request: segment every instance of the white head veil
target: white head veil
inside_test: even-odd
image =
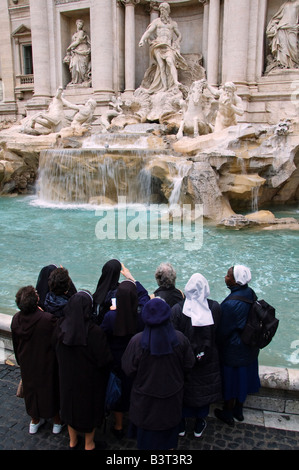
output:
[[[249,268],[245,266],[241,265],[235,265],[233,268],[233,272],[234,278],[237,284],[244,285],[251,281],[251,273]]]
[[[214,324],[213,317],[210,309],[209,308],[207,299],[210,294],[209,284],[205,277],[198,273],[194,273],[191,277],[185,287],[185,293],[186,297],[183,308],[183,313],[187,316],[191,318],[192,326],[206,326]]]

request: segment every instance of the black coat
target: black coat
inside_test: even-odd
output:
[[[80,432],[89,433],[96,427],[102,424],[104,416],[104,408],[106,387],[109,373],[109,369],[112,363],[112,355],[104,333],[98,325],[91,325],[88,331],[87,342],[87,346],[68,346],[57,340],[56,348],[59,367],[61,406],[61,417],[64,422]]]
[[[122,366],[125,373],[133,379],[130,408],[130,420],[138,427],[148,430],[156,431],[169,429],[179,424],[181,417],[182,403],[184,386],[185,374],[189,372],[193,365],[194,361],[194,356],[189,341],[181,332],[176,331],[179,341],[179,345],[175,347],[173,353],[160,356],[155,356],[142,349],[141,344],[142,333],[136,334],[131,340],[122,357]]]
[[[174,306],[177,303],[182,301],[184,297],[182,292],[174,286],[169,286],[171,287],[160,287],[156,289],[154,293],[155,297],[159,297],[163,299],[170,307]]]
[[[12,320],[11,327],[14,351],[17,362],[20,366],[21,375],[23,383],[24,397],[25,404],[28,415],[34,418],[43,418],[48,419],[54,417],[59,411],[59,391],[58,368],[55,352],[52,341],[56,323],[56,319],[53,315],[38,308],[34,313],[26,314],[19,312],[14,315]]]
[[[192,326],[191,319],[182,313],[184,302],[175,305],[172,309],[172,321],[175,328],[183,333],[189,339],[195,356],[199,353],[204,352],[204,356],[200,360],[196,360],[191,372],[188,377],[185,384],[184,399],[184,405],[190,407],[201,407],[218,401],[222,398],[221,375],[220,371],[218,350],[216,344],[216,331],[220,320],[221,312],[221,308],[218,302],[209,299],[208,302],[215,324],[203,327],[196,327]]]

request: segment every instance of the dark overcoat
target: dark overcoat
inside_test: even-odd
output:
[[[52,341],[56,323],[56,319],[52,314],[45,312],[38,308],[34,313],[26,314],[19,312],[14,315],[11,324],[12,337],[15,356],[20,368],[23,385],[25,405],[28,415],[34,418],[43,418],[48,419],[54,417],[59,411],[59,394],[58,367],[55,352]]]
[[[180,331],[189,339],[195,356],[199,353],[204,352],[204,356],[198,361],[197,359],[186,381],[184,393],[184,405],[190,407],[201,407],[216,402],[222,398],[222,388],[218,349],[216,343],[216,332],[219,324],[221,313],[220,305],[215,301],[208,299],[208,303],[214,320],[214,325],[199,327],[192,326],[191,319],[182,313],[183,303],[177,304],[172,308],[172,320],[174,327]]]
[[[239,296],[244,297],[250,300],[254,299],[254,292],[247,284],[243,286],[237,285],[230,287],[231,292],[224,300],[221,304],[221,308],[222,312],[221,319],[217,333],[217,338],[220,351],[222,364],[232,367],[236,367],[247,366],[255,362],[259,353],[259,348],[254,348],[244,343],[241,338],[241,334],[246,324],[251,305],[241,300],[232,299],[233,296]]]
[[[125,373],[129,376],[133,378],[133,383],[131,395],[130,410],[129,414],[131,420],[136,426],[146,430],[156,431],[169,429],[179,424],[181,417],[183,395],[185,375],[189,372],[193,365],[194,361],[194,356],[188,339],[180,332],[176,331],[179,340],[179,344],[173,348],[173,353],[159,356],[152,355],[147,351],[142,349],[141,344],[142,332],[137,334],[132,338],[125,351],[122,358],[122,366]]]
[[[61,417],[63,421],[79,432],[90,433],[93,429],[102,424],[104,416],[105,395],[109,372],[112,361],[112,357],[105,334],[99,326],[94,324],[90,324],[88,331],[86,346],[68,346],[57,340],[56,349],[59,367],[61,406]]]

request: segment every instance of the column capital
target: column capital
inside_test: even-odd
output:
[[[199,2],[200,3],[204,6],[209,4],[209,1],[211,0],[198,0]]]
[[[159,8],[160,2],[159,2],[155,0],[151,0],[149,3],[148,7],[148,11],[159,11]]]

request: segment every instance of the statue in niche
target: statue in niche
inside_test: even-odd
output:
[[[299,64],[298,49],[298,34],[299,4],[299,0],[291,0],[285,2],[278,11],[272,18],[269,23],[266,30],[266,34],[269,39],[271,52],[270,58],[266,72],[268,72],[275,68],[298,68]]]
[[[166,91],[174,87],[178,87],[181,85],[178,80],[178,68],[187,69],[187,64],[185,60],[181,55],[180,50],[181,34],[177,27],[177,23],[170,18],[170,7],[168,3],[164,2],[159,5],[160,17],[156,19],[148,26],[139,43],[140,48],[148,41],[150,48],[150,56],[152,64],[146,73],[143,83],[148,82],[149,86],[145,84],[143,86],[148,92],[153,93],[160,91]]]
[[[237,125],[237,115],[242,116],[244,113],[244,108],[243,110],[242,100],[236,93],[237,88],[233,82],[227,82],[221,87],[219,91],[215,90],[214,92],[214,96],[219,98],[219,106],[216,118],[214,132],[217,132],[231,126]]]
[[[91,86],[91,45],[89,37],[83,28],[84,28],[84,24],[83,20],[79,19],[76,22],[77,29],[76,33],[72,36],[72,40],[71,44],[67,47],[67,53],[63,61],[64,63],[68,64],[72,79],[70,84],[72,85]]]
[[[218,104],[214,97],[215,96],[215,92],[208,84],[206,79],[202,79],[197,81],[194,81],[190,88],[187,100],[182,102],[183,118],[181,122],[179,130],[177,134],[177,138],[180,139],[183,137],[184,133],[193,135],[195,137],[213,132],[213,127],[212,122],[214,121],[213,116],[216,110],[215,107],[218,107]]]

